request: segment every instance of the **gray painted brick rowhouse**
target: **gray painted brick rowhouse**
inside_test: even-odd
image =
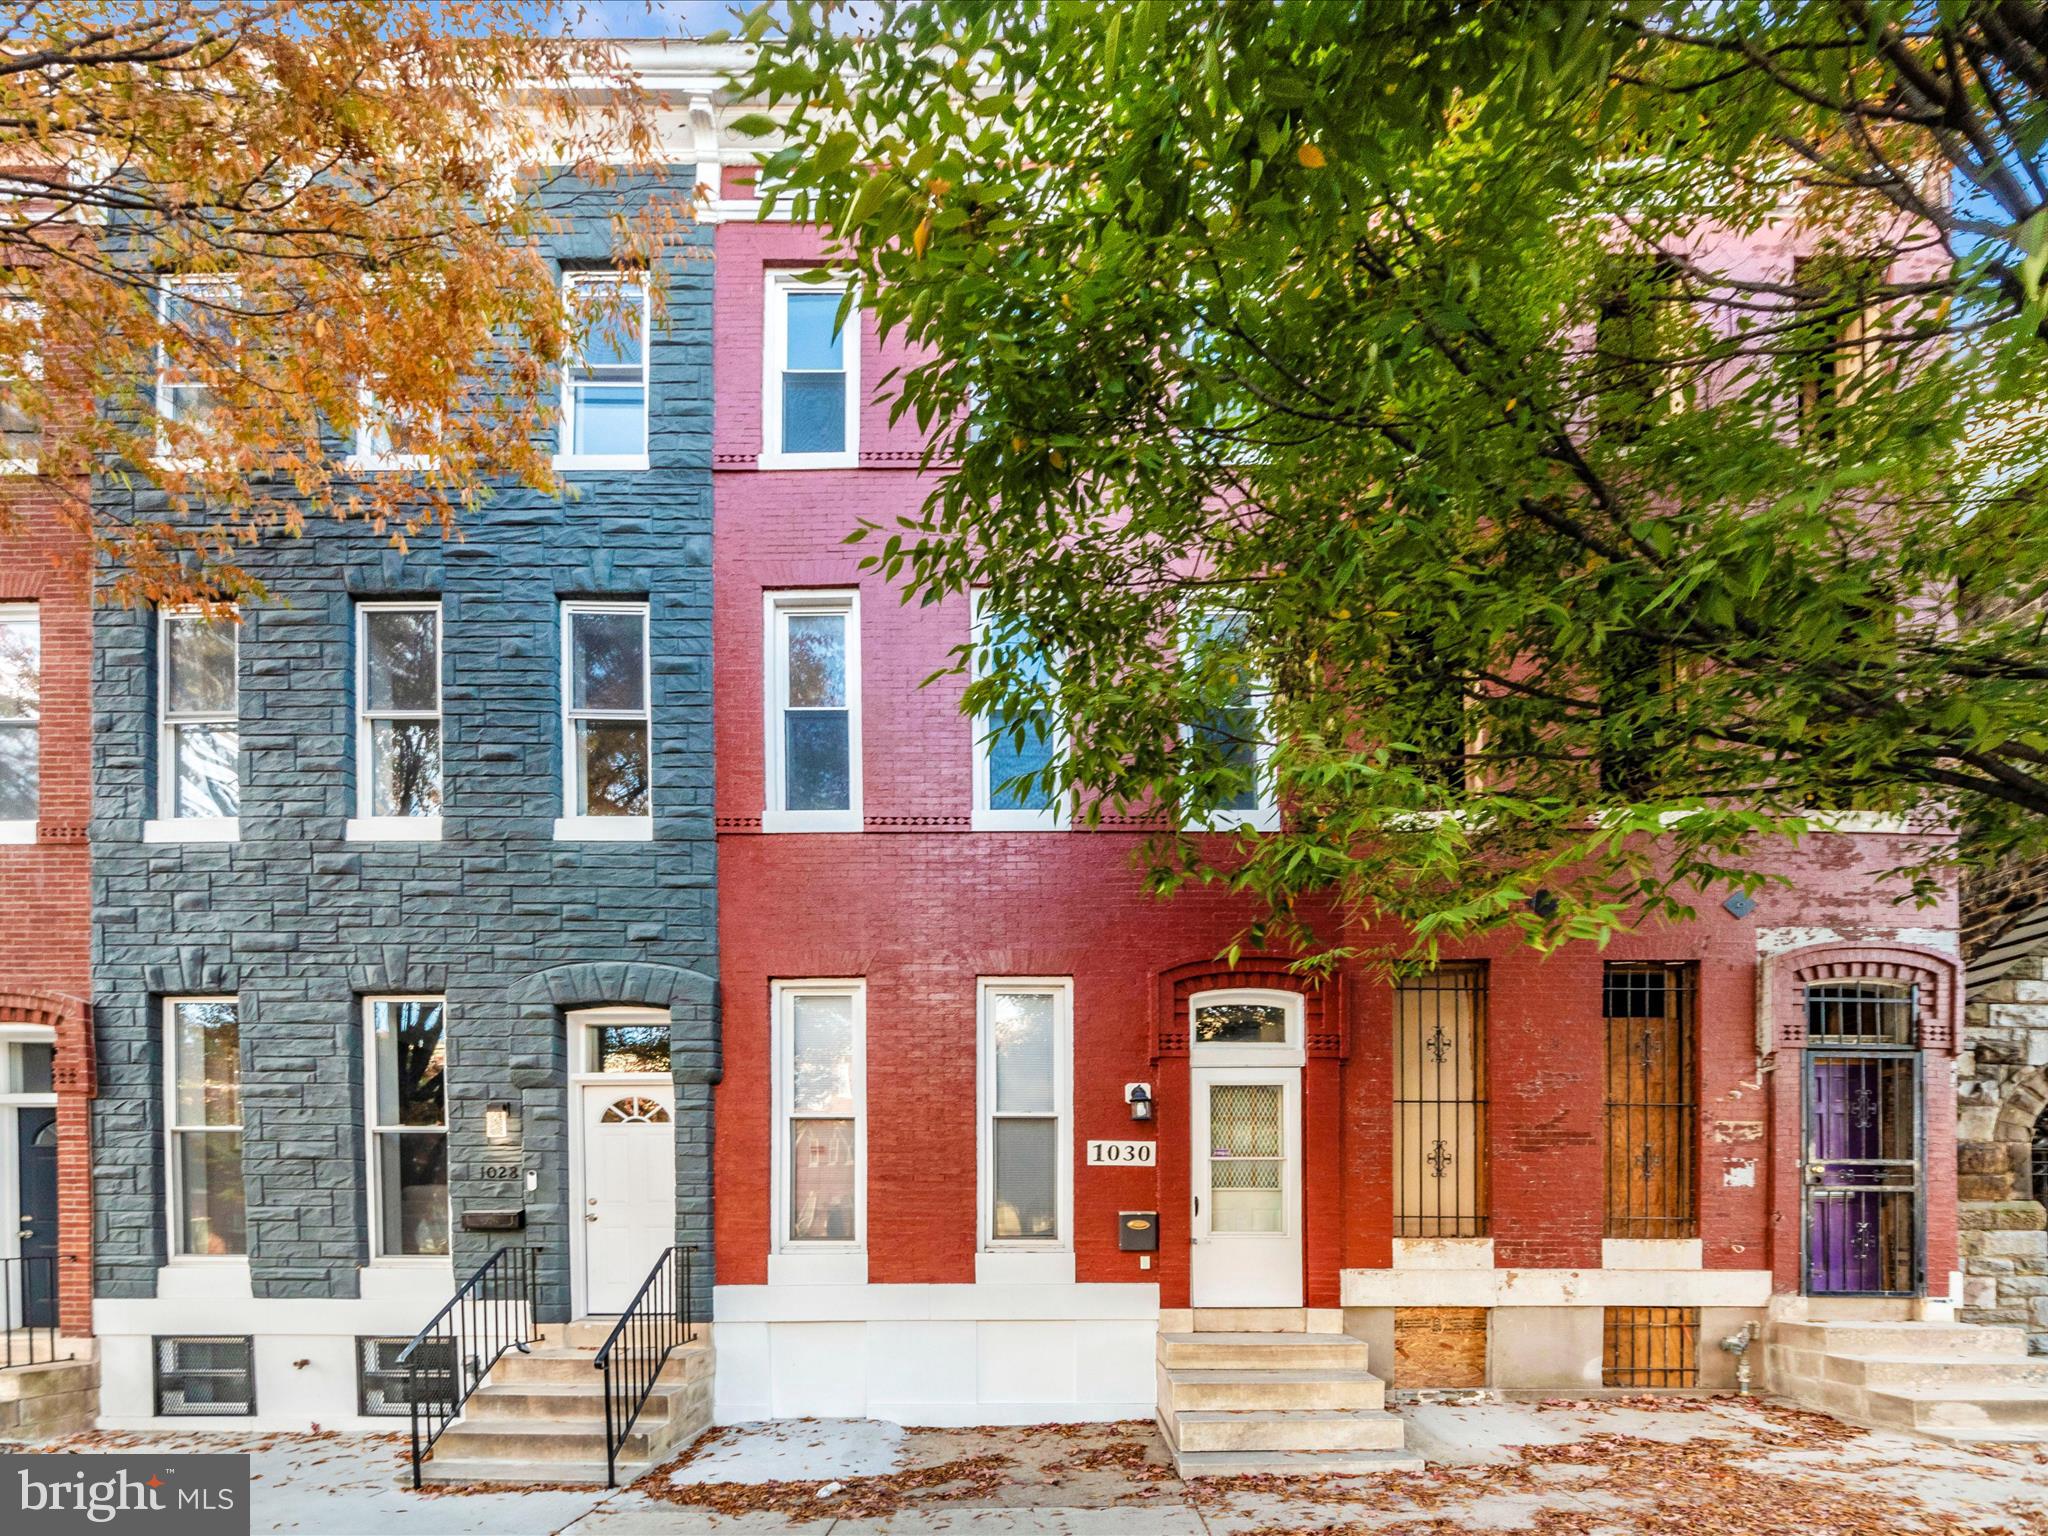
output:
[[[100,1089],[94,1108],[97,1294],[151,1297],[167,1250],[161,999],[182,994],[232,994],[240,999],[249,1263],[256,1297],[350,1297],[368,1255],[361,998],[380,993],[442,993],[447,1001],[450,1170],[458,1277],[506,1240],[542,1249],[543,1318],[568,1315],[566,1008],[607,1004],[665,1005],[674,1025],[678,1241],[697,1244],[697,1311],[708,1316],[711,1263],[711,1090],[719,1072],[711,708],[711,273],[707,230],[667,265],[667,316],[651,337],[650,470],[571,476],[577,495],[560,501],[509,488],[464,522],[461,542],[423,535],[404,553],[364,525],[309,521],[302,539],[269,541],[248,556],[274,596],[246,612],[240,639],[241,816],[238,844],[144,844],[143,821],[155,814],[157,657],[154,614],[102,607],[95,626],[94,997]],[[653,841],[556,842],[562,803],[560,602],[586,597],[651,603]],[[431,597],[443,603],[443,840],[423,843],[345,841],[355,800],[355,601]],[[517,1203],[483,1180],[485,1105],[513,1102],[535,1188],[524,1235],[461,1231],[463,1209]],[[602,260],[602,219],[557,245],[565,261]]]

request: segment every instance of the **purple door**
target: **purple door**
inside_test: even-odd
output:
[[[1859,1052],[1835,1054],[1810,1051],[1806,1059],[1805,1261],[1808,1293],[1827,1295],[1912,1295],[1917,1289],[1919,1153],[1918,1058],[1914,1053]]]

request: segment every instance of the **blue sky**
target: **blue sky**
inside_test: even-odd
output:
[[[735,26],[737,14],[748,7],[733,0],[562,0],[571,15],[571,29],[579,35],[624,37],[697,36]]]

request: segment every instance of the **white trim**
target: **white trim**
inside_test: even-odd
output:
[[[864,1275],[866,1245],[867,1181],[865,1009],[866,983],[862,978],[774,981],[771,986],[771,1025],[773,1070],[771,1127],[772,1215],[771,1254],[781,1256],[842,1254],[861,1256]],[[854,1232],[849,1241],[794,1240],[789,1237],[791,1168],[789,1148],[793,1000],[806,996],[839,996],[851,999],[851,1084],[853,1135]]]
[[[33,648],[30,664],[33,695],[27,714],[0,721],[0,730],[30,732],[35,743],[34,764],[29,785],[32,815],[18,820],[0,821],[0,843],[32,843],[36,841],[41,797],[40,773],[42,764],[41,713],[43,657],[42,616],[39,601],[0,602],[0,630],[19,627],[30,636]]]
[[[368,445],[374,422],[384,415],[383,405],[371,388],[363,387],[358,390],[357,420],[350,454],[344,459],[344,468],[351,473],[364,474],[418,472],[434,463],[432,454],[373,451]]]
[[[977,1251],[982,1254],[1070,1254],[1073,1247],[1074,1202],[1073,1197],[1073,986],[1071,977],[983,977],[977,979]],[[994,1178],[994,1123],[999,1114],[996,1099],[995,1064],[989,1006],[991,995],[1003,993],[1041,994],[1053,998],[1053,1107],[1050,1114],[1018,1115],[1022,1118],[1053,1120],[1056,1128],[1056,1236],[1051,1239],[1000,1239],[993,1236]]]
[[[182,1190],[179,1177],[178,1137],[183,1134],[243,1134],[243,1123],[183,1127],[177,1116],[178,1062],[176,1040],[176,1009],[183,1004],[229,1004],[235,1006],[237,1019],[237,1103],[242,1092],[239,1002],[238,995],[203,994],[162,997],[160,1013],[164,1144],[164,1182],[167,1255],[173,1262],[205,1265],[238,1264],[247,1272],[248,1255],[194,1255],[183,1251]],[[247,1193],[245,1181],[243,1194],[245,1234],[247,1217]]]
[[[976,1286],[1051,1285],[1071,1286],[1076,1283],[1076,1262],[1071,1247],[1057,1250],[1021,1248],[1013,1244],[1005,1244],[1001,1248],[978,1251],[975,1256],[975,1282]]]
[[[146,844],[211,843],[239,843],[239,817],[221,818],[194,818],[150,818],[143,823],[142,841]]]
[[[440,601],[436,600],[358,600],[355,604],[355,687],[357,816],[349,821],[348,837],[401,839],[410,835],[426,840],[427,835],[383,830],[381,824],[433,820],[432,840],[440,837],[438,812],[429,817],[381,816],[373,811],[375,769],[372,728],[377,721],[421,722],[431,718],[436,728],[437,801],[445,799],[445,762],[442,757],[444,719],[443,674],[445,622]],[[434,664],[435,700],[432,712],[416,709],[388,709],[373,711],[369,708],[368,623],[374,613],[431,613],[434,618]]]
[[[990,803],[995,786],[991,779],[989,717],[977,714],[973,719],[971,744],[973,787],[971,830],[1057,832],[1070,830],[1071,816],[1068,807],[1058,802],[1041,809],[993,808]],[[987,592],[977,589],[972,596],[971,625],[971,675],[978,681],[982,674]],[[1051,755],[1063,759],[1068,750],[1068,735],[1055,716],[1050,734]]]
[[[0,313],[35,324],[39,334],[44,311],[40,304],[17,296],[0,300]],[[38,435],[38,456],[25,458],[0,458],[0,477],[34,476],[39,473],[42,423],[39,419],[34,425]],[[21,377],[40,381],[44,376],[43,362],[39,344],[25,350],[19,359]]]
[[[1346,1269],[1340,1272],[1343,1307],[1470,1306],[1664,1306],[1763,1307],[1772,1299],[1772,1276],[1769,1270],[1495,1269]]]
[[[1698,1238],[1684,1239],[1603,1239],[1602,1267],[1609,1270],[1699,1270],[1704,1267],[1703,1240]]]
[[[39,822],[33,819],[0,820],[0,844],[34,844],[38,839]]]
[[[1065,1286],[935,1283],[779,1286],[775,1285],[718,1285],[713,1290],[714,1314],[719,1323],[952,1320],[997,1321],[1075,1320],[1090,1321],[1158,1321],[1159,1285],[1149,1282],[1092,1282]]]
[[[155,459],[159,466],[168,470],[188,472],[205,468],[207,461],[202,457],[172,456],[162,424],[167,420],[176,420],[169,407],[173,385],[169,379],[170,361],[163,337],[169,328],[167,311],[174,297],[183,291],[215,293],[230,301],[239,301],[239,284],[231,278],[216,274],[179,274],[165,277],[158,292],[155,310],[159,338],[154,386],[153,410],[156,423]],[[233,350],[239,355],[240,339],[234,338]],[[184,387],[205,388],[202,384],[191,382]]]
[[[447,1082],[453,1063],[452,1034],[446,997],[438,994],[377,994],[362,997],[360,1013],[364,1070],[362,1107],[366,1137],[365,1146],[370,1259],[373,1264],[410,1266],[423,1262],[446,1266],[451,1262],[455,1228],[452,1205],[453,1164],[448,1113]],[[450,1254],[388,1254],[382,1250],[382,1189],[378,1154],[381,1135],[439,1135],[443,1140],[448,1170],[448,1223]],[[442,1107],[440,1128],[380,1124],[378,1099],[379,1067],[376,1036],[373,1026],[374,1010],[380,1005],[401,1005],[411,1002],[439,1005],[443,1067],[441,1089]]]
[[[667,1008],[635,1005],[612,1004],[569,1010],[565,1016],[567,1068],[565,1094],[572,1130],[569,1140],[568,1200],[571,1268],[571,1316],[589,1316],[588,1256],[584,1222],[578,1218],[586,1209],[587,1157],[584,1138],[588,1127],[583,1102],[584,1091],[589,1087],[631,1086],[653,1082],[674,1088],[673,1072],[609,1073],[593,1070],[593,1031],[606,1026],[658,1026],[671,1031],[671,1050],[674,1044],[672,1015]]]
[[[443,839],[442,817],[438,815],[411,817],[351,817],[345,822],[344,837],[346,841],[404,841],[437,842]]]
[[[651,275],[645,271],[621,269],[565,270],[561,281],[564,312],[569,312],[571,292],[578,287],[605,283],[640,288],[640,378],[643,450],[636,454],[578,454],[569,450],[575,436],[578,380],[573,377],[579,358],[565,357],[562,370],[558,438],[552,466],[559,470],[648,470],[651,442]]]
[[[802,283],[795,272],[771,269],[766,273],[763,342],[762,450],[757,459],[758,468],[785,470],[856,468],[859,460],[861,306],[856,298],[841,330],[844,384],[844,448],[836,452],[792,453],[782,451],[782,383],[788,344],[787,299],[792,292],[844,296],[850,287],[846,282]]]
[[[822,590],[769,590],[764,593],[764,805],[761,828],[767,832],[859,832],[863,826],[862,682],[860,654],[860,595],[857,588]],[[843,614],[845,618],[845,704],[848,732],[848,808],[826,810],[785,810],[783,703],[787,690],[788,618],[801,614]]]
[[[1248,987],[1214,989],[1192,994],[1188,1001],[1189,1057],[1192,1065],[1204,1067],[1231,1066],[1301,1066],[1305,1064],[1305,1008],[1302,994],[1281,989]],[[1285,1036],[1282,1042],[1200,1043],[1195,1038],[1195,1015],[1200,1008],[1237,1003],[1277,1005],[1283,1008]]]
[[[1203,816],[1182,817],[1183,830],[1230,833],[1246,829],[1256,832],[1277,832],[1280,828],[1280,814],[1271,767],[1273,744],[1265,739],[1253,743],[1254,806],[1243,810],[1218,808]],[[1246,706],[1266,721],[1271,698],[1270,688],[1264,678],[1253,676],[1246,687]],[[1181,634],[1183,665],[1198,647],[1197,628],[1211,609],[1197,607],[1187,614]],[[1179,733],[1183,743],[1193,738],[1195,725],[1183,724]]]
[[[651,820],[655,798],[651,622],[651,604],[644,600],[564,600],[559,604],[560,687],[560,714],[563,780],[563,814],[556,824],[555,837],[588,840],[632,841],[651,839]],[[642,655],[642,704],[638,710],[573,708],[573,624],[578,615],[628,614],[639,618]],[[576,748],[575,725],[580,720],[638,722],[644,727],[647,758],[647,813],[642,816],[593,816],[583,807],[582,760]],[[648,831],[592,832],[584,824],[612,821],[647,825]]]
[[[554,819],[553,836],[556,841],[622,842],[644,842],[654,840],[652,816],[565,816]]]
[[[1397,1238],[1393,1242],[1393,1267],[1397,1269],[1420,1270],[1492,1270],[1495,1266],[1495,1247],[1493,1238]]]
[[[231,647],[231,677],[234,695],[228,711],[192,712],[173,718],[169,705],[170,625],[175,620],[202,616],[190,606],[158,609],[156,670],[157,674],[157,823],[190,824],[195,832],[182,836],[152,836],[149,823],[144,826],[144,841],[238,841],[238,830],[222,834],[218,829],[224,824],[232,828],[239,818],[178,816],[177,809],[177,774],[176,733],[179,726],[232,727],[236,735],[236,804],[239,811],[241,751],[239,716],[241,624],[215,619],[210,624],[227,623]]]

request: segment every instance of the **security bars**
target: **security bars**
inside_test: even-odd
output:
[[[1395,1169],[1394,1232],[1397,1237],[1422,1238],[1482,1237],[1489,1233],[1486,1028],[1487,976],[1484,962],[1445,964],[1426,974],[1404,980],[1396,987]]]
[[[1697,1385],[1698,1309],[1667,1307],[1608,1307],[1604,1313],[1602,1386],[1612,1388],[1691,1388]]]
[[[1603,992],[1607,1061],[1606,1237],[1618,1239],[1672,1239],[1696,1237],[1697,1032],[1694,972],[1688,965],[1615,963],[1605,966]]]

